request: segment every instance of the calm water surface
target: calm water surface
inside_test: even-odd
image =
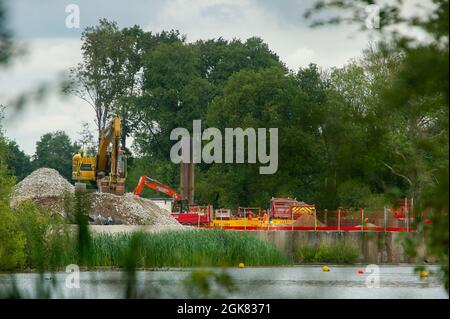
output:
[[[327,272],[323,272],[320,266],[269,267],[247,268],[242,269],[234,268],[223,269],[234,279],[236,289],[226,297],[231,298],[312,298],[316,299],[325,298],[382,298],[386,299],[437,298],[448,298],[448,295],[436,276],[431,273],[438,271],[437,266],[426,267],[431,276],[421,279],[414,270],[414,266],[380,266],[380,288],[366,288],[367,274],[358,274],[357,270],[363,267],[330,266],[331,270]],[[51,274],[45,274],[44,286],[51,290],[51,298],[123,298],[126,285],[126,277],[123,271],[91,271],[80,273],[80,288],[66,288],[67,273],[62,272]],[[137,283],[136,288],[140,295],[149,298],[185,298],[189,297],[184,281],[189,277],[193,269],[172,269],[153,271],[138,271],[136,275]],[[0,291],[3,295],[9,291],[14,281],[22,297],[36,298],[36,289],[39,275],[34,273],[0,274]],[[217,268],[213,271],[222,271]]]

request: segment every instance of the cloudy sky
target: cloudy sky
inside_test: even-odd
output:
[[[39,1],[23,0],[6,1],[9,12],[10,26],[16,39],[27,48],[28,53],[6,69],[0,70],[0,104],[5,104],[12,98],[21,92],[31,90],[40,84],[55,81],[61,73],[81,61],[80,34],[85,27],[95,25],[101,17],[117,21],[120,27],[139,25],[146,31],[158,32],[162,30],[177,29],[191,41],[202,39],[222,37],[227,39],[238,38],[245,39],[252,36],[259,36],[270,46],[291,69],[295,70],[314,62],[324,68],[343,65],[350,59],[359,55],[370,39],[370,34],[362,34],[349,26],[331,27],[311,29],[303,17],[304,10],[311,5],[312,1],[292,0],[279,1],[263,0],[174,0],[170,1],[154,0],[129,0],[125,1],[91,0],[43,0]],[[41,103],[36,102],[30,103],[22,113],[13,117],[8,117],[4,127],[7,136],[15,140],[26,153],[32,155],[35,150],[35,144],[41,135],[50,131],[65,130],[71,138],[76,139],[83,121],[90,123],[94,127],[94,113],[88,104],[76,97],[63,98],[53,95]],[[65,7],[70,4],[77,4],[80,9],[80,29],[66,28],[65,22],[67,15]]]

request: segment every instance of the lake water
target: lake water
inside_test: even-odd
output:
[[[330,266],[330,272],[323,272],[321,266],[270,267],[210,269],[217,273],[224,271],[232,277],[236,288],[230,293],[226,293],[213,286],[213,290],[223,297],[234,298],[280,298],[284,299],[323,298],[365,298],[403,299],[420,298],[448,298],[448,295],[435,274],[437,267],[431,266],[426,269],[430,274],[427,278],[420,278],[418,273],[414,271],[414,266],[379,266],[379,288],[368,288],[367,284],[369,273],[360,274],[357,269],[364,269],[364,266]],[[0,292],[3,296],[7,294],[14,281],[22,297],[36,298],[37,285],[51,290],[51,298],[123,298],[127,280],[124,271],[92,271],[80,273],[80,288],[66,288],[67,273],[62,272],[51,274],[44,274],[44,281],[39,281],[39,275],[35,273],[5,274],[0,274]],[[136,290],[140,297],[151,298],[188,298],[193,296],[188,293],[189,286],[186,281],[196,269],[172,269],[168,270],[146,271],[136,271]],[[377,281],[369,280],[373,285]]]

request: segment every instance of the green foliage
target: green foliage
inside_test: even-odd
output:
[[[25,239],[19,228],[17,217],[13,211],[9,208],[9,198],[15,179],[7,174],[7,166],[2,162],[0,157],[0,236],[0,269],[4,269],[8,270],[23,266],[25,255],[24,249],[25,243]]]
[[[7,148],[8,153],[7,160],[7,164],[10,169],[12,174],[16,176],[18,182],[25,177],[31,173],[33,169],[31,161],[30,156],[26,155],[19,147],[15,141],[8,141]]]
[[[360,256],[359,248],[357,246],[340,242],[332,244],[323,244],[318,247],[304,246],[300,246],[297,250],[295,256],[298,261],[302,263],[311,263],[315,262],[320,263],[352,264],[356,263]]]
[[[11,270],[19,268],[24,264],[25,258],[25,253],[24,249],[26,240],[22,233],[21,233],[15,213],[10,210],[8,204],[0,200],[0,221],[1,219],[0,228],[0,270]]]
[[[339,185],[337,190],[339,201],[341,205],[344,209],[351,210],[358,210],[359,208],[363,208],[367,207],[368,203],[368,199],[370,198],[371,194],[370,189],[365,184],[355,181],[348,181]]]
[[[188,278],[187,278],[182,282],[188,294],[189,298],[224,298],[237,289],[232,278],[229,274],[224,271],[217,272],[210,270],[204,269],[206,270],[199,270],[191,272]]]
[[[26,259],[24,266],[28,268],[33,268],[39,271],[54,270],[64,264],[64,257],[70,246],[70,237],[68,227],[62,217],[56,214],[52,214],[42,210],[30,202],[24,202],[14,209],[14,213],[17,215],[19,228],[26,239],[25,252]]]
[[[74,210],[75,212],[75,221],[78,227],[77,238],[77,250],[76,254],[78,257],[77,263],[89,266],[91,262],[92,258],[92,243],[91,236],[89,230],[88,219],[88,215],[90,211],[92,203],[92,199],[90,193],[86,191],[75,192]]]
[[[145,233],[140,237],[140,249],[136,250],[136,267],[186,267],[209,266],[235,266],[242,262],[249,266],[270,265],[279,265],[286,264],[288,260],[286,256],[273,246],[248,235],[222,230],[194,230],[192,231],[176,231],[160,233]],[[125,267],[127,258],[126,248],[132,239],[132,235],[126,234],[109,235],[104,234],[94,236],[92,240],[93,266],[118,266]]]
[[[295,256],[298,262],[305,263],[312,263],[315,261],[315,257],[318,250],[314,247],[306,245],[304,245],[298,247],[295,253]]]
[[[78,151],[78,147],[76,145],[72,144],[70,139],[66,133],[62,131],[58,131],[56,132],[44,134],[36,144],[36,152],[33,158],[33,167],[36,168],[44,167],[56,169],[60,174],[68,180],[71,180],[72,172],[72,155]]]
[[[448,292],[448,238],[449,234],[448,223],[448,115],[449,103],[448,94],[449,90],[448,75],[448,33],[449,5],[448,0],[433,0],[431,12],[421,12],[411,15],[402,15],[403,6],[401,2],[385,3],[380,7],[381,26],[378,30],[391,43],[394,50],[402,53],[402,57],[396,64],[389,78],[378,78],[373,82],[381,89],[370,98],[375,101],[378,133],[373,137],[383,142],[385,156],[377,158],[395,179],[388,184],[384,175],[382,181],[387,189],[401,190],[403,194],[414,198],[417,212],[431,211],[434,217],[432,225],[424,227],[419,223],[419,229],[424,229],[428,250],[442,261],[443,281]],[[366,1],[317,1],[315,6],[307,12],[307,16],[330,8],[343,10],[350,15],[330,17],[329,23],[339,23],[343,21],[357,22],[364,26],[361,18],[364,13]],[[395,31],[399,25],[420,30],[425,36],[415,37]],[[327,21],[315,21],[320,25]],[[333,10],[334,14],[339,14],[339,10]]]

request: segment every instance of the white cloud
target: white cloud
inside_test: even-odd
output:
[[[80,40],[68,38],[54,38],[50,39],[34,39],[27,43],[27,55],[16,60],[14,64],[0,74],[1,99],[5,104],[19,94],[35,89],[44,83],[56,84],[60,73],[66,71],[81,61]],[[12,109],[7,109],[7,120],[4,124],[4,128],[8,137],[15,140],[26,153],[32,155],[35,150],[35,144],[42,134],[53,131],[64,130],[73,139],[77,139],[82,121],[90,122],[93,126],[94,111],[87,103],[76,97],[64,98],[52,91],[42,103],[31,101],[21,113],[13,113]]]
[[[303,23],[300,11],[290,12],[289,18],[291,23],[280,23],[280,12],[275,12],[253,0],[201,0],[195,1],[175,0],[165,2],[158,9],[153,18],[141,26],[147,31],[158,32],[163,30],[178,29],[188,37],[188,41],[222,37],[226,39],[239,38],[243,40],[253,36],[260,36],[290,69],[296,70],[311,63],[315,63],[322,67],[341,66],[351,58],[358,56],[366,45],[368,39],[364,34],[352,33],[351,27],[343,26],[315,29],[307,28],[307,22]],[[73,38],[32,38],[27,44],[29,53],[25,58],[19,59],[8,69],[0,72],[0,104],[13,96],[37,86],[43,82],[54,81],[60,72],[66,71],[81,61],[80,40]],[[65,130],[73,140],[77,137],[81,121],[87,121],[93,124],[94,113],[90,106],[78,98],[64,99],[56,96],[52,96],[42,104],[32,103],[16,119],[5,124],[7,136],[16,140],[21,147],[29,154],[34,153],[35,144],[41,135],[50,131]],[[296,19],[298,13],[298,24]]]
[[[314,51],[310,49],[306,48],[300,48],[296,50],[291,54],[287,56],[285,61],[287,65],[291,67],[292,69],[297,70],[298,68],[307,66],[313,59],[315,55]]]
[[[179,29],[182,34],[186,34],[188,41],[193,42],[199,39],[217,38],[222,37],[226,39],[239,38],[243,40],[253,36],[260,36],[281,59],[290,69],[297,70],[299,66],[305,66],[312,62],[324,67],[342,66],[350,59],[360,54],[368,41],[367,34],[358,33],[351,26],[338,26],[310,29],[299,11],[297,20],[305,22],[287,25],[281,23],[278,13],[269,11],[266,7],[258,6],[257,2],[248,0],[237,1],[233,0],[217,0],[209,1],[205,0],[195,1],[177,0],[168,2],[161,10],[157,19],[149,23],[144,29],[148,31],[158,32],[169,29]],[[290,19],[295,18],[291,14]]]

